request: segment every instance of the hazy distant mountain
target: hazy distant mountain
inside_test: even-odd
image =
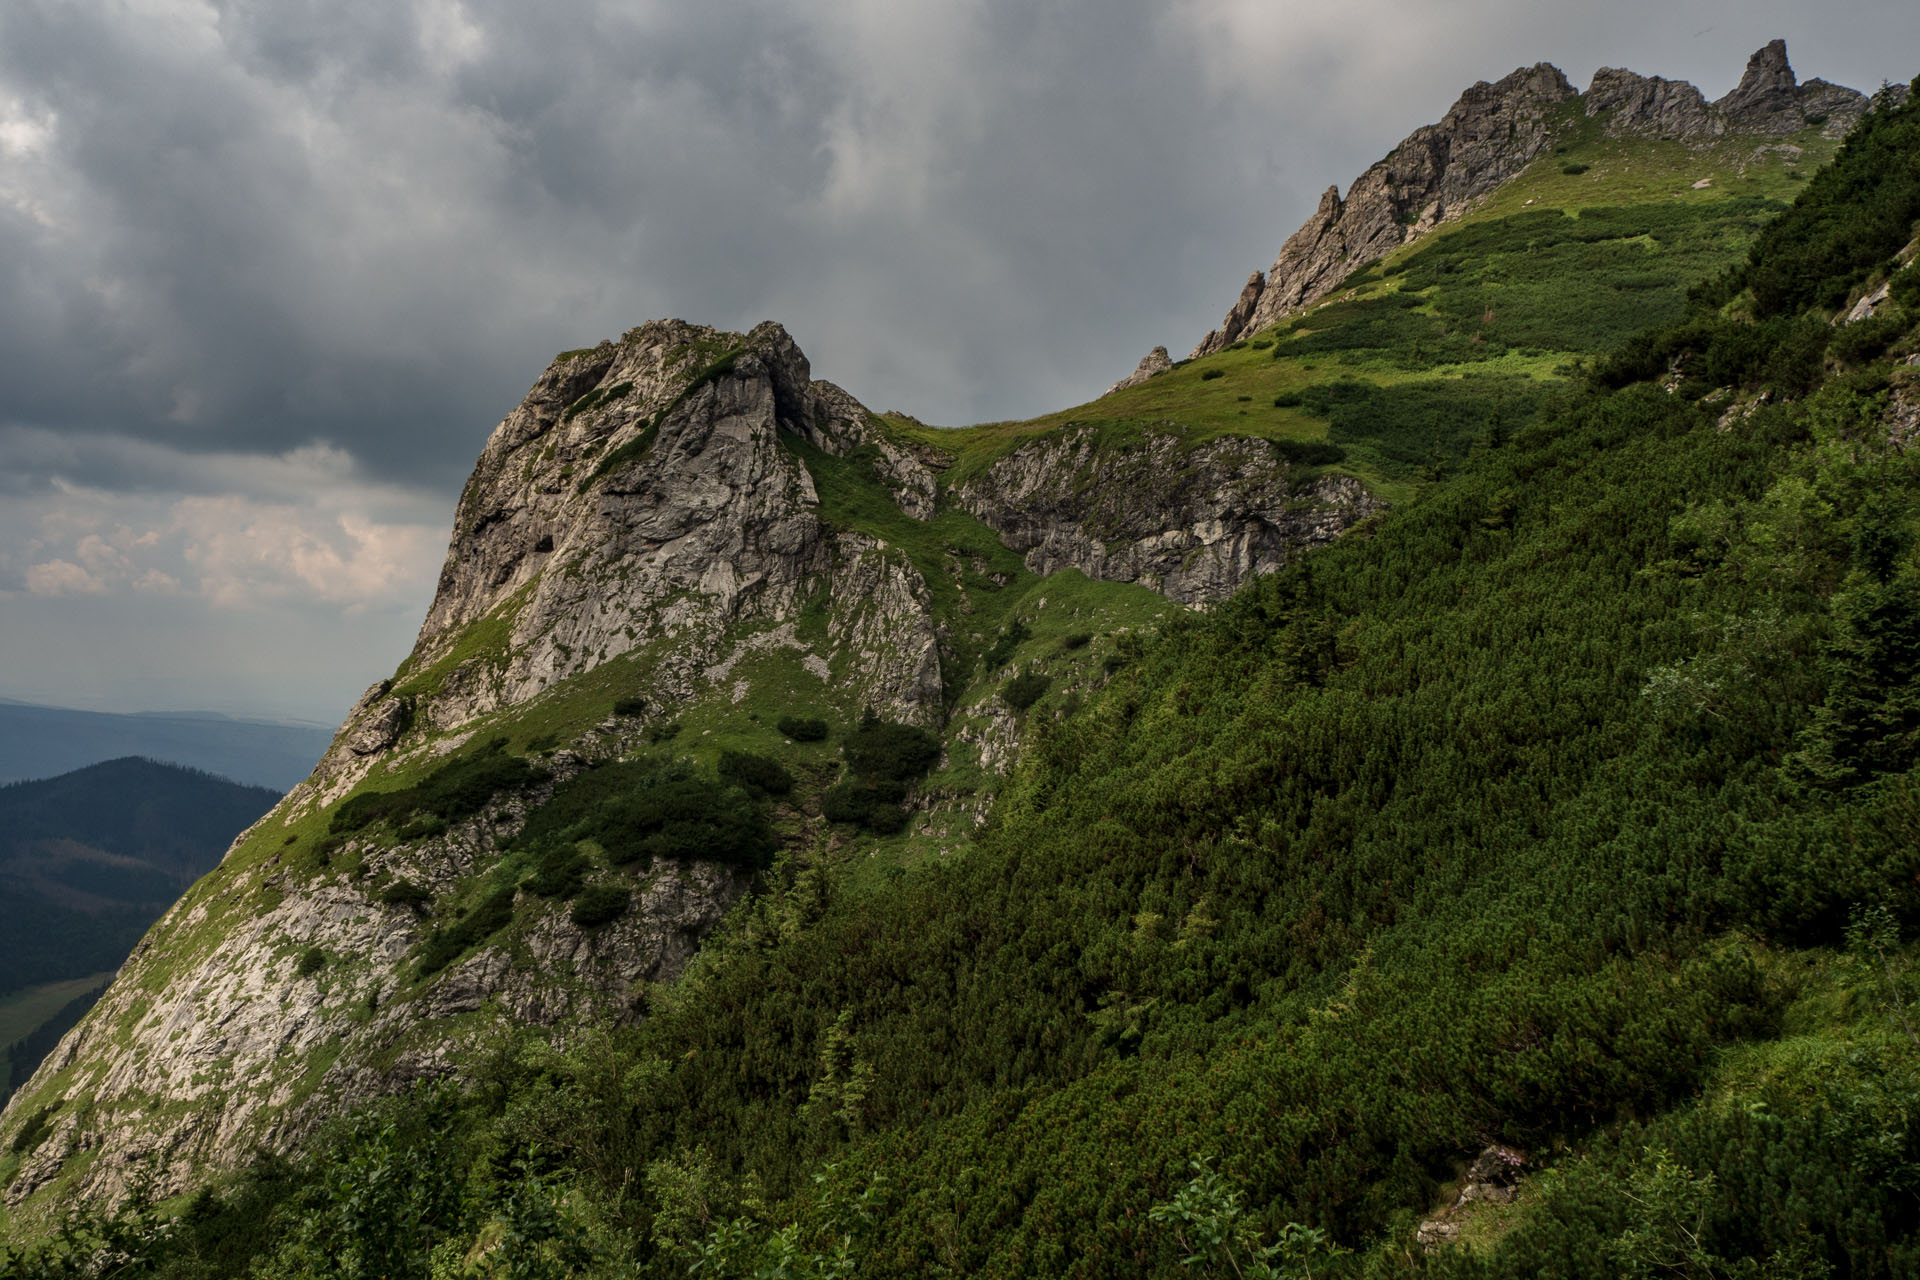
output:
[[[246,784],[269,787],[281,794],[306,777],[329,743],[331,732],[318,727],[235,719],[210,713],[148,713],[129,715],[72,710],[0,699],[0,782],[52,777],[107,760],[137,756],[205,771]]]
[[[278,793],[265,788],[244,786],[193,769],[127,757],[48,779],[0,786],[0,993],[116,968],[149,925],[197,878],[217,864],[232,839],[274,804]]]

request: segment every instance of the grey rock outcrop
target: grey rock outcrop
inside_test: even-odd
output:
[[[1558,69],[1544,63],[1516,71],[1495,84],[1480,83],[1467,90],[1439,122],[1416,131],[1351,185],[1344,200],[1335,187],[1325,191],[1314,215],[1286,242],[1270,271],[1251,278],[1226,318],[1195,347],[1194,357],[1212,353],[1331,292],[1352,271],[1452,217],[1523,169],[1547,144],[1550,112],[1577,93]]]
[[[929,626],[924,607],[898,592],[857,596],[843,587],[870,578],[868,545],[820,523],[812,478],[782,432],[839,456],[867,444],[902,510],[922,520],[933,514],[936,475],[922,458],[882,437],[865,408],[839,387],[811,381],[807,360],[779,325],[763,324],[744,337],[675,321],[657,321],[630,332],[623,340],[557,361],[492,433],[460,500],[445,566],[413,655],[388,692],[364,701],[317,777],[326,795],[339,794],[365,771],[355,766],[394,744],[395,703],[411,696],[411,719],[425,732],[450,732],[482,715],[520,703],[623,654],[671,638],[642,693],[664,706],[693,697],[728,655],[737,630],[789,620],[816,593],[859,604],[861,613],[895,605],[908,612],[876,622],[865,635],[913,637]],[[888,648],[861,653],[854,677],[871,705],[897,718],[928,724],[939,715],[938,697],[928,699],[924,654]],[[486,618],[497,632],[492,647],[475,647],[471,629]]]
[[[1102,443],[1098,430],[1084,427],[1063,430],[1015,449],[955,492],[961,503],[1019,551],[1037,574],[1075,567],[1095,579],[1140,583],[1182,604],[1203,605],[1223,599],[1251,576],[1272,572],[1303,549],[1329,541],[1382,506],[1350,476],[1323,475],[1300,487],[1293,469],[1269,441],[1247,438],[1222,439],[1191,448],[1174,431],[1150,432],[1142,443],[1120,447]]]
[[[1642,76],[1627,69],[1603,67],[1596,71],[1584,99],[1587,117],[1604,117],[1608,134],[1698,139],[1716,137],[1726,132],[1727,122],[1724,114],[1715,110],[1692,83]]]
[[[1800,84],[1789,62],[1784,40],[1776,39],[1753,54],[1738,86],[1713,104],[1734,132],[1791,134],[1818,122],[1831,136],[1842,136],[1869,106],[1864,94],[1816,78]]]
[[[1142,358],[1133,372],[1110,386],[1104,394],[1110,394],[1145,382],[1152,377],[1173,367],[1172,361],[1165,346],[1156,346]]]

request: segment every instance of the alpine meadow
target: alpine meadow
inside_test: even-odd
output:
[[[1318,210],[1185,361],[1158,351],[1102,398],[1039,419],[947,429],[867,408],[813,371],[779,324],[737,334],[666,319],[560,356],[493,433],[461,498],[438,591],[412,656],[362,697],[323,761],[151,930],[107,991],[0,1112],[0,1274],[53,1277],[671,1277],[1905,1277],[1920,1273],[1920,445],[1920,100],[1796,79],[1776,41],[1718,103],[1685,84],[1606,69],[1581,93],[1546,63],[1480,86]]]

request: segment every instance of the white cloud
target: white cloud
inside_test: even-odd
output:
[[[330,514],[231,496],[183,499],[172,508],[172,528],[183,537],[182,557],[194,572],[196,590],[222,607],[254,607],[294,597],[357,608],[419,597],[438,571],[443,532],[425,526],[385,524],[352,512]]]
[[[67,560],[57,559],[30,566],[26,576],[27,589],[34,594],[46,596],[95,595],[104,593],[107,587],[88,570]]]

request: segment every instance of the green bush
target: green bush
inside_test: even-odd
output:
[[[58,1099],[39,1108],[31,1115],[17,1132],[10,1145],[10,1151],[17,1156],[31,1154],[50,1131],[49,1122],[64,1104],[64,1099]],[[5,1261],[4,1256],[0,1256],[0,1261]]]
[[[506,885],[492,890],[449,926],[430,934],[424,945],[417,965],[417,977],[423,979],[440,970],[467,950],[485,941],[511,921],[517,889],[514,885]]]
[[[1273,407],[1282,408],[1299,407],[1305,402],[1301,393],[1296,391],[1279,393],[1273,400]]]
[[[598,884],[585,889],[575,903],[570,914],[571,921],[580,928],[589,929],[608,923],[625,915],[631,907],[631,891],[624,886],[612,884]]]
[[[1078,632],[1063,636],[1058,644],[1062,651],[1075,651],[1086,647],[1093,639],[1092,633],[1086,632]]]
[[[1023,712],[1032,707],[1046,692],[1052,681],[1050,676],[1030,670],[1017,675],[1003,686],[1000,692],[1000,699],[1014,711]]]
[[[826,740],[829,735],[829,725],[825,719],[787,715],[779,718],[777,728],[782,735],[796,742],[814,742]]]
[[[757,868],[768,864],[777,843],[761,809],[744,790],[699,775],[688,765],[640,761],[602,765],[561,784],[549,801],[532,812],[513,846],[547,852],[557,845],[571,849],[580,841],[593,840],[618,864],[648,863],[655,859],[712,861]]]
[[[327,962],[324,952],[319,947],[309,947],[301,955],[295,966],[296,976],[303,979],[311,976],[324,967]]]
[[[536,863],[534,872],[522,883],[530,892],[546,898],[572,897],[583,886],[585,873],[591,868],[592,862],[580,849],[578,845],[555,839],[543,849]]]
[[[427,813],[418,813],[396,831],[396,838],[403,841],[416,841],[435,837],[444,833],[448,828],[446,821],[437,814]]]
[[[1562,164],[1561,169],[1562,175],[1575,176],[1586,172],[1591,168],[1588,164],[1580,162],[1568,162]]]
[[[408,907],[418,913],[424,913],[432,906],[433,896],[430,891],[413,881],[406,879],[397,879],[379,893],[379,901],[388,905]]]
[[[865,822],[867,829],[878,835],[888,835],[897,834],[908,825],[910,814],[903,806],[888,804],[876,804],[869,809]]]
[[[398,825],[414,814],[422,814],[446,823],[479,814],[499,793],[522,789],[546,776],[545,771],[529,764],[524,758],[505,754],[506,738],[499,736],[476,750],[451,759],[414,786],[393,792],[365,791],[350,797],[335,810],[329,829],[337,833],[353,832],[382,821]]]
[[[1865,363],[1883,355],[1891,344],[1905,334],[1909,326],[1909,316],[1899,307],[1889,307],[1872,317],[1838,327],[1833,334],[1829,350],[1834,357],[1851,364]]]
[[[1202,372],[1200,376],[1201,380],[1214,380],[1223,377],[1225,371],[1219,368],[1208,368]]]
[[[722,779],[749,790],[772,796],[790,794],[794,785],[792,775],[779,763],[771,758],[748,752],[723,748],[718,764],[718,773]]]
[[[1920,314],[1920,265],[1910,265],[1891,276],[1889,295],[1892,301],[1912,313]]]
[[[647,727],[645,736],[648,743],[655,745],[670,741],[677,737],[681,730],[681,723],[677,720],[662,722],[658,722]]]
[[[864,782],[856,779],[840,783],[822,794],[822,815],[831,822],[871,826],[874,812],[892,808],[897,809],[906,796],[906,785],[890,781]]]
[[[638,717],[646,714],[650,704],[646,698],[638,696],[630,696],[616,700],[612,709],[613,715],[620,717]]]
[[[1030,630],[1024,621],[1016,619],[1010,626],[1002,631],[991,646],[982,654],[982,667],[988,674],[997,670],[1011,660],[1019,645],[1031,637]]]
[[[882,721],[869,712],[844,739],[843,752],[852,771],[864,780],[907,782],[925,775],[940,760],[941,743],[935,735],[920,727]]]

